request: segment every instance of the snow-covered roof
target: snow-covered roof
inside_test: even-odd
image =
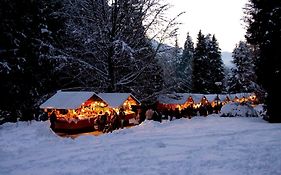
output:
[[[141,104],[140,103],[131,93],[99,93],[98,96],[111,107],[113,108],[117,108],[122,106],[126,100],[130,97],[137,101],[137,103]]]
[[[227,100],[228,97],[229,99],[229,95],[227,94],[220,94],[218,95],[220,100],[223,101]]]
[[[228,94],[228,95],[230,99],[230,100],[234,100],[236,96],[236,94]]]
[[[174,93],[172,94],[165,94],[159,95],[158,100],[160,103],[165,104],[184,104],[188,99],[190,97],[192,98],[195,104],[196,104],[200,103],[203,97],[205,96],[208,101],[211,102],[213,101],[218,97],[220,101],[224,101],[228,98],[227,97],[231,100],[233,100],[237,97],[238,98],[243,98],[243,97],[247,98],[255,93],[245,93],[227,94],[205,94],[207,95],[202,94],[184,93]]]
[[[252,94],[250,93],[238,93],[234,94],[239,98],[241,98],[245,97],[246,98],[250,96]]]
[[[58,92],[42,104],[41,103],[40,108],[45,109],[75,109],[79,108],[82,104],[93,96],[96,95],[95,92],[85,91],[56,91]]]
[[[191,95],[188,93],[176,93],[172,94],[165,94],[159,95],[158,100],[160,103],[165,104],[184,104],[188,99]]]
[[[203,94],[191,94],[191,96],[195,104],[200,103],[202,99],[204,96]]]
[[[229,98],[232,100],[233,100],[237,97],[238,98],[243,98],[243,97],[247,98],[252,94],[250,93],[238,93],[234,94],[229,94]]]
[[[216,94],[206,94],[208,95],[204,95],[207,99],[209,102],[215,101],[218,95]]]
[[[200,103],[202,99],[205,96],[202,94],[184,93],[176,93],[172,94],[159,95],[158,100],[160,103],[165,104],[184,104],[188,99],[190,97],[192,98],[195,104]],[[211,99],[216,97],[216,94],[208,95],[207,94],[206,98],[209,100],[208,98],[207,97],[208,96]],[[212,100],[210,100],[210,101],[214,101]]]

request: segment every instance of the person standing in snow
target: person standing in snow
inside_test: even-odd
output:
[[[123,129],[125,121],[125,112],[123,108],[121,107],[119,111],[119,117],[121,121],[121,129]]]
[[[180,119],[181,118],[181,114],[179,108],[175,108],[174,115],[176,119]]]
[[[159,111],[155,110],[154,109],[153,116],[154,117],[152,117],[154,121],[157,121],[161,123],[162,121],[162,115]]]
[[[105,112],[104,114],[100,116],[100,127],[99,127],[101,131],[105,131],[104,130],[107,120],[108,114],[109,116],[108,112]]]
[[[141,122],[141,109],[137,109],[136,116],[135,118],[137,122],[134,124],[140,124]]]
[[[150,108],[146,111],[145,116],[146,116],[146,120],[152,120],[153,118],[154,111]]]
[[[49,127],[53,130],[55,130],[55,122],[57,121],[57,117],[55,111],[52,111],[51,115],[50,116],[50,120],[51,126]]]
[[[119,123],[118,116],[115,110],[112,110],[111,115],[112,115],[111,120],[111,131],[114,130],[119,129]]]

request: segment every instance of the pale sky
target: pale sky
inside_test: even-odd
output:
[[[197,41],[197,34],[201,28],[203,34],[205,35],[209,33],[215,35],[219,43],[219,45],[222,51],[227,51],[232,52],[236,45],[240,40],[244,40],[245,30],[244,23],[241,19],[243,18],[243,11],[242,9],[248,1],[246,0],[165,0],[169,3],[174,6],[170,9],[169,13],[171,13],[171,17],[173,17],[180,12],[185,11],[186,13],[182,15],[179,19],[183,24],[179,27],[179,34],[178,38],[180,47],[182,47],[186,37],[187,32],[189,32],[195,44]]]

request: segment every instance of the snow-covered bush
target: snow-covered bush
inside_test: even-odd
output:
[[[258,104],[260,105],[256,105],[254,108],[257,113],[260,117],[265,117],[266,116],[266,112],[265,105],[263,104]]]
[[[223,106],[221,110],[221,117],[257,117],[258,115],[254,108],[250,105],[246,103],[231,102]]]

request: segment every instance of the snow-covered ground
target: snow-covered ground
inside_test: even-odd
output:
[[[6,175],[14,174],[19,175],[50,175],[56,174],[63,175],[86,175],[93,174],[97,175],[112,174],[117,175],[122,174],[135,175],[133,174],[152,175],[169,175],[173,174],[178,175],[221,175],[281,175],[281,124],[270,124],[258,117],[252,118],[241,117],[231,118],[225,118],[214,115],[206,117],[195,117],[191,119],[182,119],[160,123],[151,121],[146,121],[140,125],[132,128],[115,131],[111,133],[98,136],[81,136],[75,139],[67,138],[62,138],[53,134],[49,129],[49,122],[32,122],[31,126],[25,122],[21,122],[17,124],[8,123],[0,126],[0,175]]]

